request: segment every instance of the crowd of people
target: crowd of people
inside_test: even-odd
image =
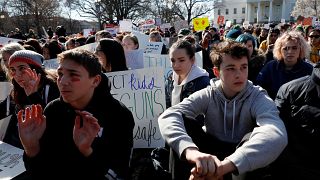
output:
[[[174,28],[162,30],[158,28],[151,29],[146,32],[149,42],[162,42],[164,38],[170,38],[173,42],[169,44],[162,43],[161,54],[167,54],[171,62],[172,72],[165,80],[165,93],[166,109],[158,118],[159,129],[165,142],[165,147],[161,147],[161,151],[169,152],[154,159],[162,163],[151,166],[156,169],[143,178],[183,180],[236,179],[252,180],[257,179],[316,179],[320,178],[318,148],[314,144],[320,136],[320,79],[320,30],[312,26],[273,24],[268,27],[234,25],[228,28],[217,28],[209,25],[204,31],[195,32],[189,28],[183,28],[176,32]],[[78,36],[68,36],[62,26],[54,32],[49,28],[47,41],[42,41],[33,37],[3,46],[0,51],[1,60],[0,79],[13,83],[13,90],[7,98],[0,103],[0,120],[8,115],[8,109],[12,116],[3,141],[24,150],[23,159],[26,171],[14,179],[59,179],[63,176],[73,179],[139,179],[139,175],[133,177],[132,167],[134,118],[131,112],[124,104],[112,97],[110,83],[105,73],[143,68],[143,61],[134,63],[127,61],[126,53],[140,49],[138,37],[129,32],[119,33],[115,36],[103,29],[88,37]],[[44,60],[57,59],[60,66],[55,70],[46,70],[43,66]],[[95,53],[76,48],[96,41]],[[195,63],[197,51],[202,54],[202,68]],[[157,176],[158,171],[166,171],[167,176]],[[149,151],[144,156],[151,156]]]

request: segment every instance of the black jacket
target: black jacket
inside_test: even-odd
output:
[[[73,138],[73,131],[76,115],[75,110],[68,104],[64,102],[62,98],[55,100],[48,104],[44,111],[46,118],[46,129],[43,136],[40,141],[40,152],[35,158],[28,158],[24,153],[24,158],[25,166],[29,173],[36,179],[89,179],[91,180],[106,179],[105,176],[111,168],[120,178],[127,179],[129,172],[129,163],[131,152],[133,145],[133,136],[134,120],[131,111],[123,104],[111,96],[108,78],[102,74],[102,80],[96,89],[92,98],[88,105],[83,110],[90,112],[98,121],[102,132],[101,136],[96,137],[92,144],[93,153],[88,158],[82,155],[74,143]]]
[[[44,108],[48,102],[49,102],[59,97],[60,95],[56,82],[50,79],[46,79],[44,85],[36,92],[27,96],[24,102],[18,105],[15,104],[11,97],[10,110],[10,115],[12,115],[9,123],[7,129],[6,133],[3,140],[5,142],[16,147],[23,149],[23,147],[20,141],[17,124],[18,123],[17,118],[17,114],[20,110],[26,106],[34,104],[40,104]],[[0,103],[0,119],[6,117],[6,104],[7,99],[6,99]],[[45,89],[48,88],[48,95],[49,96],[45,97]]]
[[[283,120],[286,126],[288,134],[288,145],[278,160],[281,168],[279,174],[285,179],[306,179],[310,180],[315,179],[319,179],[320,175],[320,163],[319,165],[320,157],[320,148],[317,144],[320,139],[320,63],[313,70],[312,75],[303,77],[284,84],[279,90],[275,101],[280,111],[280,116]],[[290,172],[292,173],[285,173]]]

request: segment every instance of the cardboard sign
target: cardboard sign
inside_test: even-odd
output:
[[[135,124],[133,136],[134,140],[134,148],[145,148],[164,147],[164,140],[161,135],[159,129],[158,122],[158,118],[160,114],[164,111],[166,107],[165,102],[165,94],[163,76],[163,68],[146,68],[144,69],[123,71],[106,73],[111,83],[111,92],[114,97],[123,103],[129,108],[132,113],[135,120]]]

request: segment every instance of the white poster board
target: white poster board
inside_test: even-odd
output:
[[[0,179],[3,180],[9,180],[22,173],[26,170],[25,169],[23,161],[23,150],[15,147],[9,144],[0,141]]]
[[[143,59],[144,50],[143,49],[140,49],[136,50],[129,50],[125,51],[125,52],[127,67],[131,70],[144,68]]]
[[[74,49],[80,49],[87,50],[91,52],[95,52],[95,51],[97,44],[96,42],[88,44],[81,46],[80,46]]]
[[[13,88],[13,87],[12,83],[8,82],[0,82],[0,102],[6,99],[7,97],[10,93]]]
[[[59,65],[59,64],[56,58],[54,59],[44,60],[43,65],[45,69],[57,69]]]
[[[163,43],[164,42],[149,42],[146,46],[145,53],[161,54]]]
[[[145,68],[152,67],[160,67],[164,68],[164,80],[165,80],[169,77],[172,72],[172,68],[170,59],[168,54],[163,55],[159,54],[144,53],[143,59]],[[203,52],[198,52],[195,54],[196,60],[195,62],[197,66],[201,67],[203,66],[202,53]]]
[[[8,44],[12,42],[16,42],[21,41],[20,39],[8,38],[4,37],[0,37],[0,45],[3,45],[1,46]]]
[[[134,148],[147,148],[164,147],[164,140],[161,135],[159,130],[158,123],[158,118],[161,113],[164,112],[166,106],[165,103],[165,94],[163,76],[163,68],[147,68],[145,69],[122,71],[106,73],[111,83],[111,92],[114,97],[126,105],[132,113],[135,120],[135,124],[133,136],[134,140]]]
[[[7,129],[8,126],[12,115],[10,115],[0,120],[0,141],[2,141],[4,139]]]
[[[143,33],[136,31],[132,32],[133,36],[134,34],[138,39],[139,45],[139,49],[145,49],[149,41],[149,36]]]
[[[132,32],[132,21],[130,20],[122,20],[118,23],[120,24],[119,31],[122,32]]]

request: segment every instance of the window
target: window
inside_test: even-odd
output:
[[[221,11],[222,10],[218,9],[218,15],[221,15]]]
[[[226,10],[226,15],[230,14],[229,13],[229,10],[227,8]]]
[[[246,19],[242,19],[242,24],[245,20]]]
[[[235,19],[233,19],[233,24],[237,24],[237,20]]]
[[[242,8],[242,14],[245,14],[245,8]]]
[[[237,14],[237,8],[234,8],[234,14]]]

